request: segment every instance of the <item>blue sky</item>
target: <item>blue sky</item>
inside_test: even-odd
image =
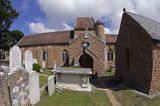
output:
[[[16,29],[21,30],[25,35],[27,34],[31,34],[31,32],[28,26],[28,25],[30,22],[40,20],[41,18],[45,19],[45,13],[42,11],[40,9],[36,1],[37,0],[29,0],[27,1],[23,0],[25,1],[21,0],[12,0],[13,7],[17,9],[16,10],[20,13],[17,19],[16,19],[12,25],[11,30]]]
[[[159,15],[160,8],[160,4],[159,0],[154,0],[150,1],[146,0],[11,0],[13,5],[17,10],[20,14],[19,16],[12,25],[11,30],[16,29],[20,30],[26,35],[30,34],[47,32],[54,31],[65,30],[69,30],[73,29],[76,17],[81,16],[93,16],[95,20],[95,21],[99,19],[105,23],[105,32],[108,33],[118,33],[119,28],[121,19],[121,16],[123,12],[123,8],[126,8],[128,12],[129,11],[137,13],[156,20],[160,22],[160,13]]]

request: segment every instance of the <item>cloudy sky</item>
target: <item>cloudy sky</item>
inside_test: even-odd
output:
[[[88,16],[93,17],[95,21],[100,20],[105,23],[105,32],[108,33],[118,33],[119,28],[122,14],[123,12],[123,8],[126,8],[126,10],[132,12],[143,15],[150,18],[160,21],[160,0],[11,0],[13,5],[17,10],[20,14],[16,21],[14,23],[11,28],[11,30],[16,29],[20,30],[26,35],[30,34],[46,32],[64,30],[69,30],[73,28],[74,26],[75,21],[76,17],[81,16]]]

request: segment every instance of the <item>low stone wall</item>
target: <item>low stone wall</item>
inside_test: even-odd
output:
[[[5,74],[2,72],[0,72],[0,105],[3,106],[11,106],[10,96],[8,95],[10,95],[9,92],[7,81]]]

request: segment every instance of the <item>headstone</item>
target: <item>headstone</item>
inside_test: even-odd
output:
[[[32,71],[33,69],[33,59],[32,52],[28,50],[26,50],[25,55],[25,69],[28,71]]]
[[[37,64],[37,59],[35,57],[33,60],[34,61],[32,62]]]
[[[47,62],[43,61],[42,62],[42,68],[45,68],[45,63]]]
[[[18,46],[13,46],[10,50],[10,69],[17,67],[21,67],[21,51]]]
[[[54,68],[52,69],[56,69],[57,67],[57,63],[58,62],[54,61]]]
[[[19,67],[17,68],[13,68],[15,69],[12,73],[8,74],[8,80],[7,78],[9,85],[9,92],[11,100],[11,104],[13,104],[10,106],[29,106],[30,102],[29,97],[29,74],[23,67]]]
[[[55,75],[51,76],[48,78],[48,93],[50,97],[55,91],[54,76]]]
[[[40,94],[39,81],[39,74],[37,72],[33,71],[31,71],[29,77],[29,92],[30,92],[29,96],[31,104],[33,105],[39,102],[40,100]]]

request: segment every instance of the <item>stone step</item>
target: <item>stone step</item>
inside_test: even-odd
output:
[[[62,92],[62,87],[58,86],[55,86],[55,90],[59,92]]]

